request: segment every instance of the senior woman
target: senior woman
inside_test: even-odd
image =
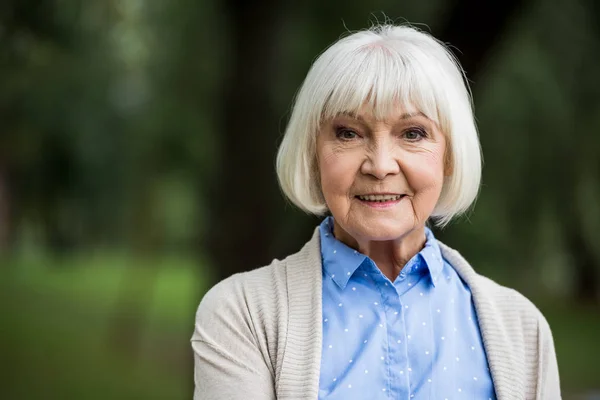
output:
[[[250,272],[236,274],[213,287],[200,302],[192,342],[195,358],[195,399],[545,399],[560,399],[558,370],[550,327],[538,309],[522,295],[478,274],[458,252],[436,240],[427,222],[443,226],[472,205],[480,187],[481,153],[468,90],[461,68],[446,47],[428,34],[407,26],[385,25],[354,33],[334,43],[314,62],[298,94],[277,158],[277,172],[282,190],[293,203],[310,214],[328,214],[301,251]]]

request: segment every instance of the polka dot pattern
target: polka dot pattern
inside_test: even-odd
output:
[[[381,273],[371,258],[337,240],[332,232],[333,218],[328,216],[321,225],[321,249],[323,260],[323,341],[319,390],[319,399],[367,398],[372,399],[462,399],[473,398],[496,399],[470,291],[460,279],[450,264],[443,259],[437,242],[430,230],[426,228],[426,242],[424,248],[408,261],[397,278],[392,282]]]

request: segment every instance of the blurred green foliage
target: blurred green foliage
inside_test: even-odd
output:
[[[182,399],[191,397],[191,378],[186,363],[192,362],[188,344],[194,324],[190,318],[210,281],[206,267],[199,269],[193,260],[174,257],[157,261],[140,262],[121,256],[100,255],[89,259],[72,258],[49,263],[22,260],[16,261],[0,274],[0,301],[3,371],[2,397],[9,399],[135,399]],[[598,389],[597,358],[600,349],[597,339],[600,335],[600,321],[597,317],[597,310],[547,302],[540,304],[553,330],[566,399],[576,399],[573,394]],[[116,303],[125,272],[124,266],[135,267],[138,289],[127,288],[128,300],[135,306],[124,309]],[[131,322],[143,326],[133,340],[127,341],[127,332],[120,332],[117,338],[113,333],[115,319],[126,326]],[[140,289],[151,291],[150,299],[140,297]]]
[[[142,261],[122,256],[112,256],[106,254],[83,260],[75,258],[61,260],[54,263],[34,261],[16,261],[3,272],[0,280],[2,327],[2,351],[3,369],[2,399],[107,399],[131,399],[135,398],[170,399],[190,397],[190,377],[184,361],[191,361],[188,344],[193,324],[190,319],[207,284],[192,260],[173,257],[169,259]],[[135,283],[123,278],[129,267],[135,269]],[[118,301],[122,291],[126,291],[128,307],[124,308]],[[115,320],[122,329],[118,329],[115,337]],[[121,287],[125,282],[137,287]]]
[[[600,250],[595,235],[600,226],[600,24],[600,7],[595,0],[506,0],[492,14],[478,14],[480,3],[469,0],[338,2],[281,2],[191,1],[6,0],[0,4],[0,351],[3,363],[0,399],[123,398],[190,399],[193,387],[191,337],[195,309],[205,290],[220,277],[259,266],[298,249],[319,221],[292,209],[279,195],[273,170],[275,153],[295,93],[316,55],[345,31],[360,29],[388,17],[394,22],[410,21],[453,45],[471,82],[485,163],[481,195],[473,211],[436,235],[462,252],[479,271],[526,294],[540,306],[553,329],[566,399],[600,389],[600,374],[594,364],[600,354]]]

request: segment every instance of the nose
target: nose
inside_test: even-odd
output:
[[[361,167],[361,173],[371,175],[381,180],[385,178],[388,175],[398,174],[400,171],[400,167],[394,151],[394,145],[387,140],[379,140],[370,148]]]

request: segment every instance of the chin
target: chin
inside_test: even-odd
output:
[[[414,225],[411,221],[391,220],[388,218],[388,220],[372,219],[365,220],[352,227],[357,234],[363,237],[378,241],[395,240],[407,234],[414,229]]]

